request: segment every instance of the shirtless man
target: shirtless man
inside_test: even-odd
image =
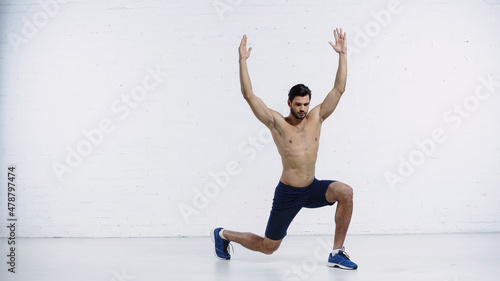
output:
[[[346,34],[337,28],[334,32],[335,43],[328,42],[339,55],[339,64],[333,89],[329,92],[323,102],[315,107],[308,113],[311,95],[309,88],[301,84],[296,85],[290,89],[288,104],[291,113],[285,118],[279,112],[269,109],[260,98],[253,93],[246,60],[249,58],[252,48],[246,49],[247,38],[244,34],[239,47],[239,63],[241,90],[244,98],[248,103],[257,119],[269,128],[282,160],[283,169],[279,184],[276,188],[272,208],[264,237],[251,233],[243,233],[220,228],[215,229],[210,233],[215,245],[215,254],[220,259],[231,259],[228,249],[230,241],[238,243],[248,249],[261,252],[269,255],[278,249],[292,220],[302,207],[315,208],[338,203],[335,215],[335,233],[333,250],[328,259],[328,266],[346,269],[357,269],[357,265],[351,261],[345,252],[343,246],[353,210],[353,191],[351,187],[341,182],[328,180],[316,180],[315,175],[315,165],[317,157],[321,127],[324,120],[332,114],[345,90],[347,71]]]

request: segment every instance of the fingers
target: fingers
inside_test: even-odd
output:
[[[247,51],[247,45],[246,47],[247,40],[247,36],[245,35],[243,35],[239,48],[240,58],[242,57],[247,58],[250,56],[250,53],[252,49],[251,46]]]
[[[333,32],[334,34],[335,39],[335,43],[334,43],[331,41],[329,41],[329,43],[333,48],[335,50],[340,53],[341,49],[345,48],[346,44],[346,32],[344,32],[342,28],[335,28]]]
[[[336,40],[341,39],[345,40],[346,36],[346,32],[343,32],[342,28],[340,28],[340,32],[338,28],[337,27],[334,31],[334,36]]]
[[[241,49],[242,46],[244,46],[244,42],[245,38],[244,36],[241,40],[239,47]]]
[[[246,34],[245,36],[244,34],[240,44],[239,49],[240,54],[247,51],[246,48],[247,38]]]
[[[340,29],[340,37],[342,40],[346,40],[346,33],[344,32],[343,31],[341,27]]]

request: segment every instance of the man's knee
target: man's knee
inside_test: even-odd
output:
[[[352,201],[353,199],[353,189],[349,185],[345,184],[343,186],[342,194],[345,200]]]
[[[335,198],[335,201],[344,202],[352,202],[353,200],[353,189],[349,185],[342,183],[338,182],[334,182],[329,186],[332,190]]]
[[[267,255],[270,255],[274,253],[279,247],[279,245],[272,245],[268,246],[264,246],[263,253]]]
[[[281,239],[280,241],[276,241],[268,239],[265,239],[263,244],[262,251],[264,254],[269,255],[273,254],[280,246],[281,242]]]

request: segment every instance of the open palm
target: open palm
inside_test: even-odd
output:
[[[246,46],[247,42],[247,37],[248,36],[244,35],[241,41],[239,48],[239,56],[240,60],[244,59],[245,60],[249,58],[252,48],[249,48],[248,51]]]
[[[347,46],[346,39],[346,35],[345,31],[343,34],[342,29],[340,29],[340,32],[338,28],[334,30],[335,44],[331,41],[329,41],[329,43],[337,53],[346,53]]]

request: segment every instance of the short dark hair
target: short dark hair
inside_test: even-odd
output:
[[[300,96],[303,97],[308,95],[311,100],[311,92],[309,88],[303,84],[297,84],[290,89],[288,96],[290,101],[294,101],[293,100],[296,96]]]

